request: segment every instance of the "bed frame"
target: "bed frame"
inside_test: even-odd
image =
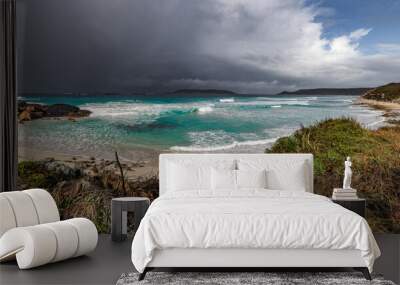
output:
[[[298,268],[352,268],[363,273],[364,277],[368,280],[372,279],[359,250],[340,250],[318,249],[270,249],[228,248],[218,249],[212,248],[206,249],[184,248],[171,248],[169,249],[156,250],[152,260],[145,269],[139,276],[139,280],[143,280],[147,272],[154,269],[164,268],[177,268],[192,269],[196,268],[211,269],[229,268],[235,271],[242,271],[258,269],[284,268],[288,270]],[[259,158],[275,160],[280,159],[301,160],[305,161],[308,169],[307,174],[308,187],[305,191],[313,193],[313,158],[312,154],[161,154],[159,159],[160,183],[160,195],[162,195],[167,191],[166,186],[166,182],[168,178],[166,172],[166,163],[171,160],[194,159],[204,160],[208,161],[226,159],[240,159]]]
[[[234,269],[234,271],[244,271],[258,269],[284,268],[290,271],[290,268],[328,268],[332,269],[337,268],[352,268],[363,273],[364,277],[368,280],[372,279],[359,250],[337,250],[303,249],[239,249],[235,248],[219,249],[192,249],[170,248],[172,249],[156,250],[152,260],[143,272],[139,276],[139,280],[143,280],[147,272],[156,268],[179,268],[192,269],[197,268],[208,269],[213,268],[217,269],[224,268]]]

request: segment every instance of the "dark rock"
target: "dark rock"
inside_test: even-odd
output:
[[[91,111],[87,110],[79,110],[77,113],[78,116],[81,117],[86,117],[90,115],[91,113]]]
[[[79,177],[80,173],[80,169],[76,168],[73,168],[63,163],[56,161],[52,160],[54,161],[49,160],[44,163],[45,168],[49,171],[53,171],[54,172],[59,176],[61,176],[67,179],[70,178],[74,178]]]
[[[78,107],[70,105],[64,104],[56,104],[52,105],[49,105],[47,108],[47,116],[50,117],[61,117],[70,116],[70,114],[74,114],[78,113],[80,109]]]
[[[55,118],[59,118],[63,117],[67,118],[72,121],[75,121],[76,118],[87,117],[92,113],[87,110],[82,110],[76,106],[65,104],[44,105],[38,104],[28,103],[24,101],[18,101],[18,117],[20,122],[43,118],[48,117]]]
[[[25,101],[19,101],[17,102],[18,104],[18,113],[19,113],[25,110],[26,106],[27,106],[27,102]]]
[[[45,116],[45,112],[41,111],[32,111],[31,113],[30,111],[30,116],[32,120],[35,119],[39,119],[44,117]]]

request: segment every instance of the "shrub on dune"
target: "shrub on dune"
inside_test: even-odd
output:
[[[314,153],[314,190],[316,194],[331,196],[333,188],[341,186],[343,177],[344,163],[346,156],[351,156],[353,161],[353,179],[352,186],[358,190],[359,195],[368,199],[367,210],[367,219],[374,232],[389,232],[400,233],[400,126],[386,127],[374,131],[364,128],[353,119],[345,118],[325,120],[309,127],[303,127],[290,136],[281,138],[266,152],[273,153]]]

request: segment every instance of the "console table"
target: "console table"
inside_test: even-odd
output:
[[[113,241],[122,241],[126,239],[127,235],[127,212],[134,212],[134,231],[136,231],[150,204],[150,200],[148,198],[140,197],[121,197],[119,198],[113,198],[111,202],[111,237]]]

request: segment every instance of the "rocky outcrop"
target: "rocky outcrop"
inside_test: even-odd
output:
[[[90,116],[91,112],[87,110],[83,110],[78,107],[72,105],[64,104],[43,105],[41,104],[28,103],[24,101],[18,101],[18,119],[20,123],[27,121],[44,118],[67,118],[71,120],[78,118]]]
[[[75,106],[64,104],[55,104],[53,105],[49,105],[47,108],[46,113],[48,117],[84,117],[90,115],[91,112],[86,110],[79,110],[81,109]]]

